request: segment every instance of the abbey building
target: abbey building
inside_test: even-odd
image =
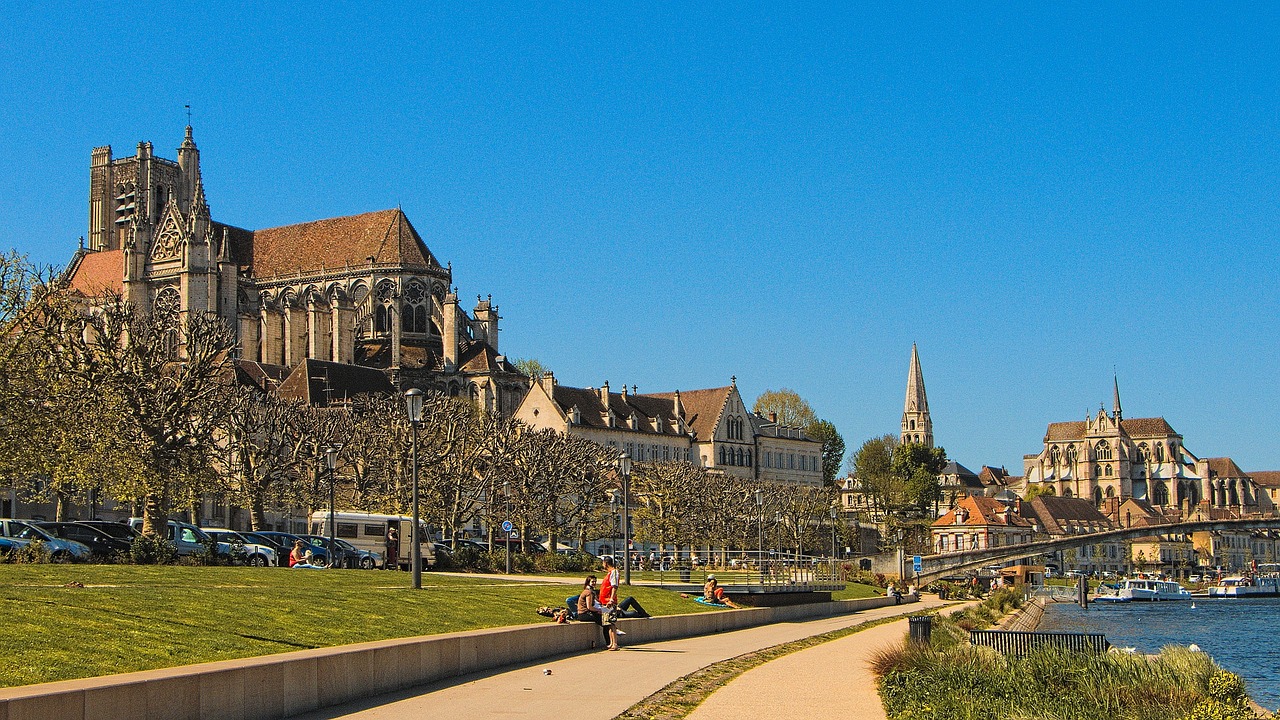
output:
[[[528,388],[528,380],[499,351],[499,313],[491,299],[479,298],[470,313],[463,309],[453,283],[451,266],[442,266],[399,208],[253,231],[214,221],[200,174],[200,156],[189,125],[174,162],[154,155],[151,143],[140,143],[134,156],[115,158],[110,147],[94,148],[91,159],[88,240],[73,257],[65,276],[71,290],[88,299],[117,295],[175,325],[189,312],[214,312],[237,330],[240,360],[290,371],[308,361],[361,365],[384,370],[398,389],[415,386],[470,398],[488,410],[512,414]]]

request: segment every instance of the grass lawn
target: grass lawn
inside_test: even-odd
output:
[[[846,600],[885,596],[884,590],[873,586],[854,583],[848,583],[845,590],[832,592],[832,600]]]
[[[565,584],[513,582],[451,574],[424,573],[422,593],[411,591],[409,574],[378,571],[306,571],[270,568],[99,565],[0,565],[0,674],[0,686],[14,686],[385,639],[547,621],[533,612],[538,605],[560,605],[580,588]],[[636,586],[626,589],[653,615],[717,611],[665,590]]]

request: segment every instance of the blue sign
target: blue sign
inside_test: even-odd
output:
[[[922,572],[922,556],[916,554],[913,558],[913,569],[914,573],[919,574]]]
[[[501,526],[504,532],[508,532],[512,531],[513,527],[512,522],[508,520],[503,522]]]

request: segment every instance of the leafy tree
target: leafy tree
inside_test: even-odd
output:
[[[1042,495],[1053,496],[1056,494],[1055,487],[1046,483],[1040,484],[1028,484],[1028,487],[1024,494],[1024,499],[1028,502]]]
[[[794,391],[786,388],[782,388],[776,391],[768,389],[758,397],[753,406],[754,413],[767,417],[772,413],[776,413],[778,422],[789,427],[806,428],[819,420],[810,405]]]
[[[229,354],[236,344],[233,330],[214,316],[195,312],[176,319],[137,311],[131,304],[117,300],[99,306],[86,313],[74,307],[47,303],[40,314],[42,336],[57,350],[50,355],[58,364],[58,372],[93,389],[113,411],[102,431],[113,433],[140,471],[111,478],[110,495],[144,498],[144,534],[153,534],[163,526],[172,504],[199,494],[200,485],[208,481],[217,448],[216,433],[229,411],[223,389],[230,370]]]
[[[899,504],[902,492],[893,469],[894,452],[898,445],[897,436],[888,434],[865,441],[852,458],[852,470],[872,508],[882,512],[888,512]]]
[[[940,496],[940,485],[939,476],[948,462],[944,448],[930,448],[922,444],[914,443],[903,443],[894,450],[892,468],[893,474],[903,487],[905,504],[911,509],[924,513]]]
[[[534,358],[521,358],[513,360],[513,365],[522,373],[534,379],[538,379],[544,376],[550,370],[538,360]]]
[[[843,463],[846,446],[843,438],[831,422],[824,420],[818,420],[805,427],[805,433],[808,437],[822,442],[823,484],[828,487],[834,486],[835,477]]]

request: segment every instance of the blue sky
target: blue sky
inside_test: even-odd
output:
[[[642,392],[717,386],[735,375],[748,402],[766,388],[793,387],[839,428],[852,450],[870,436],[898,430],[912,341],[919,345],[938,442],[965,465],[1002,464],[1020,475],[1022,455],[1038,451],[1047,422],[1078,419],[1109,400],[1114,367],[1128,417],[1164,415],[1200,456],[1231,455],[1247,470],[1280,469],[1276,266],[1280,50],[1277,6],[1182,10],[1162,5],[981,4],[979,8],[695,7],[564,5],[456,8],[184,7],[104,4],[9,8],[0,64],[0,248],[17,247],[39,262],[64,264],[85,232],[90,148],[110,143],[120,157],[144,139],[172,159],[190,105],[214,218],[251,229],[402,206],[441,261],[452,261],[461,295],[492,294],[504,317],[503,352],[542,360],[568,385],[637,384]]]

